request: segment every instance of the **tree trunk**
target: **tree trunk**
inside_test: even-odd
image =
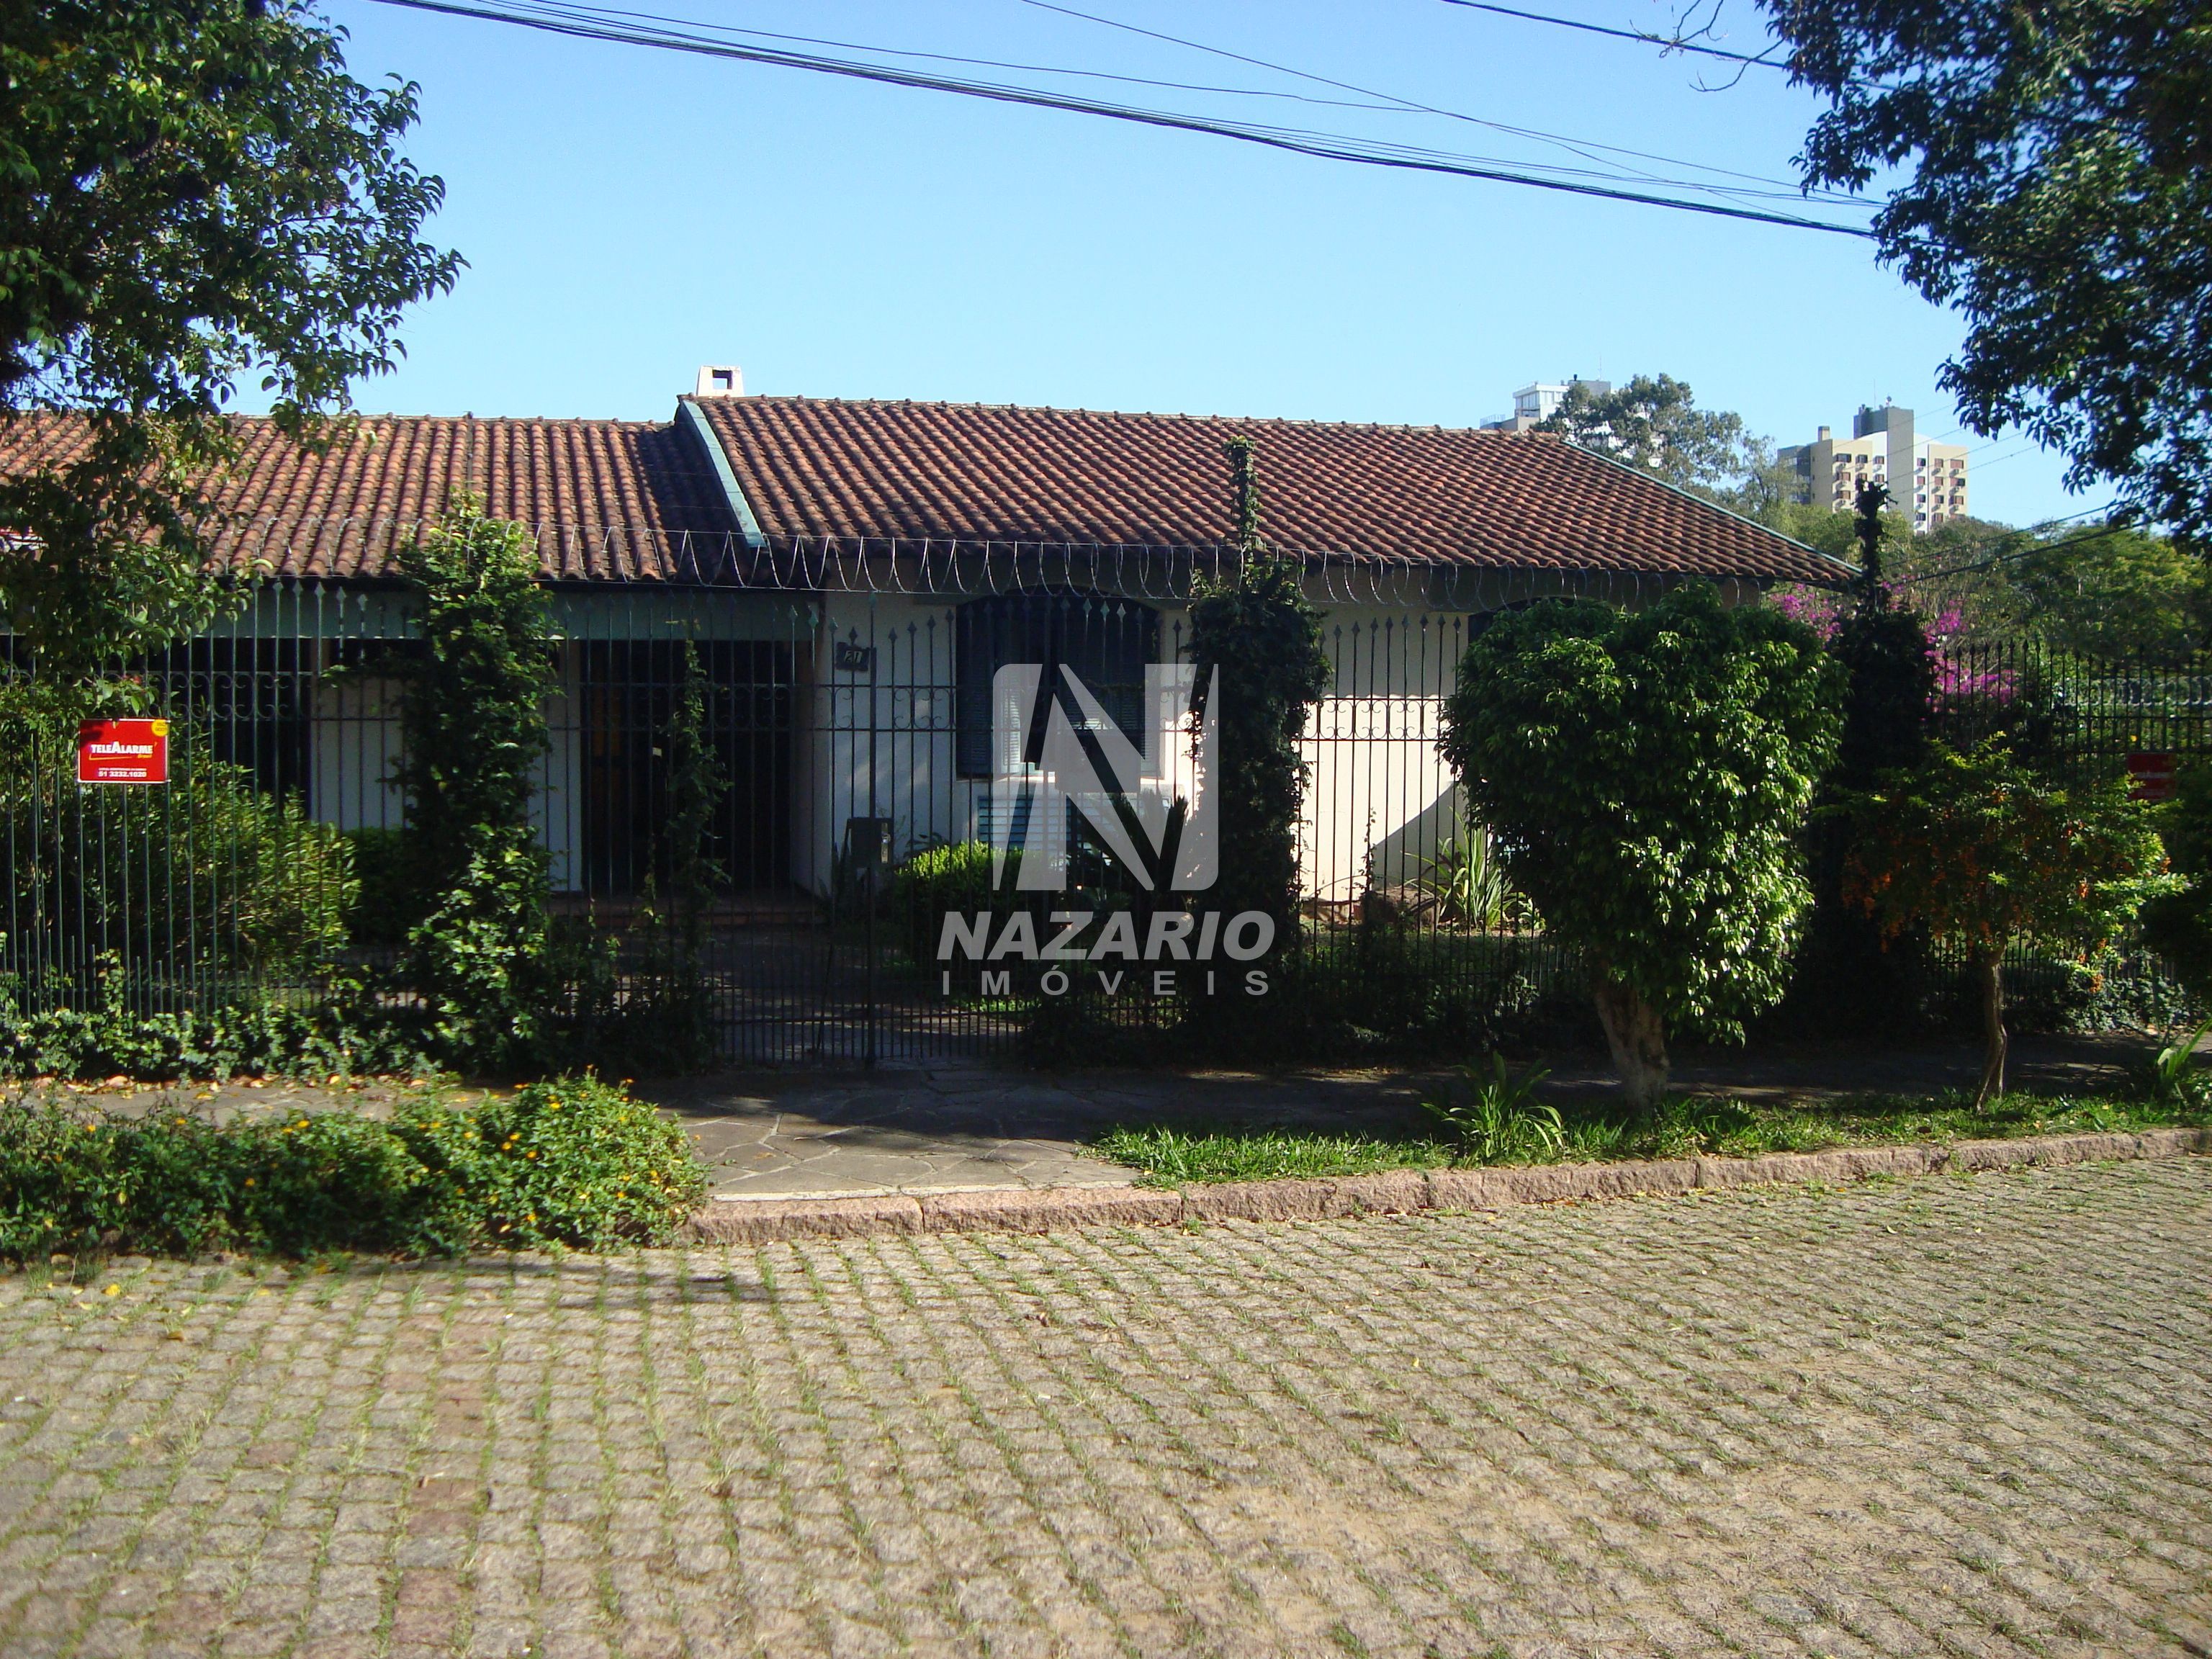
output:
[[[1601,978],[1595,989],[1595,1005],[1626,1099],[1638,1109],[1646,1109],[1656,1103],[1668,1081],[1668,1069],[1664,1027],[1658,1013],[1635,989],[1609,978]]]
[[[1984,1065],[1974,1105],[1978,1111],[2003,1091],[2008,1039],[2004,1024],[2001,949],[1978,954],[1972,965],[1979,983],[1984,1015]]]

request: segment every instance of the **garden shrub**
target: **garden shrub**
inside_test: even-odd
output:
[[[2185,884],[2175,891],[2153,899],[2143,908],[2142,921],[2144,942],[2164,958],[2191,997],[2200,1006],[2212,1009],[2212,764],[2197,758],[2179,769],[2174,799],[2157,810],[2158,826],[2172,873]]]
[[[407,661],[402,708],[406,745],[400,776],[407,804],[406,861],[416,898],[403,974],[425,1006],[426,1039],[441,1058],[460,1067],[495,1070],[528,1065],[544,1052],[553,994],[546,963],[550,859],[528,817],[536,768],[550,744],[543,702],[551,686],[551,627],[532,537],[526,526],[488,518],[479,498],[463,493],[430,530],[400,551],[399,568],[420,601],[423,653]]]
[[[2092,960],[2127,926],[2147,899],[2173,891],[2181,883],[2162,872],[2164,860],[2148,807],[2130,799],[2128,782],[2117,764],[2100,776],[2085,762],[2075,778],[2056,778],[2023,761],[2001,739],[1962,750],[1933,744],[1923,765],[1881,774],[1874,787],[1846,798],[1853,833],[1844,872],[1844,895],[1892,933],[1920,927],[1966,956],[1979,993],[1984,1036],[1984,1066],[1977,1103],[2002,1094],[2007,1043],[2002,964],[2010,948],[2029,939],[2077,945],[2084,962]]]
[[[1843,899],[1843,872],[1853,830],[1849,817],[1829,810],[1850,792],[1866,789],[1884,770],[1917,764],[1924,756],[1936,678],[1934,653],[1918,618],[1892,605],[1887,591],[1877,585],[1864,591],[1859,607],[1838,625],[1827,647],[1844,675],[1841,732],[1835,761],[1822,781],[1808,841],[1813,903],[1784,1011],[1791,1025],[1821,1035],[1896,1035],[1902,1011],[1918,1011],[1929,995],[1931,963],[1925,936],[1909,930],[1888,939],[1860,908]]]
[[[394,947],[403,945],[416,919],[416,894],[409,872],[404,833],[397,829],[364,828],[347,831],[358,890],[349,923],[349,939],[356,946]]]
[[[30,997],[22,984],[0,979],[0,1078],[98,1079],[118,1074],[148,1080],[219,1079],[234,1075],[415,1073],[428,1065],[404,1030],[350,981],[325,986],[312,1000],[297,1002],[268,993],[172,1012],[143,1012],[131,1009],[111,981],[87,1005],[57,996]]]
[[[556,1244],[589,1249],[665,1242],[703,1195],[706,1178],[683,1128],[619,1088],[588,1074],[536,1083],[472,1109],[458,1108],[432,1097],[409,1103],[395,1116],[395,1132],[434,1181],[456,1195],[480,1240],[517,1249]]]
[[[346,1112],[289,1115],[282,1121],[218,1125],[197,1112],[164,1111],[149,1116],[87,1115],[25,1099],[0,1104],[0,1258],[28,1261],[56,1251],[128,1250],[186,1255],[225,1249],[295,1255],[336,1249],[411,1255],[461,1253],[473,1247],[601,1249],[666,1243],[704,1192],[705,1176],[683,1131],[620,1089],[588,1077],[543,1083],[471,1109],[434,1096],[405,1103],[390,1123]]]
[[[13,914],[35,927],[61,928],[174,957],[179,968],[259,975],[312,971],[344,945],[357,890],[350,845],[341,830],[308,817],[297,795],[261,793],[246,769],[209,757],[203,735],[180,725],[172,743],[172,782],[159,790],[84,791],[73,781],[73,734],[28,730],[19,718],[0,732],[0,834],[11,851],[4,875]]]
[[[296,1255],[337,1249],[411,1254],[465,1243],[468,1225],[458,1213],[437,1214],[447,1194],[423,1181],[424,1170],[388,1126],[345,1112],[292,1118],[283,1122],[219,1127],[198,1114],[172,1113],[143,1119],[81,1116],[58,1109],[17,1102],[0,1107],[0,1255],[24,1261],[58,1250],[82,1254],[108,1249],[191,1256],[218,1249]]]
[[[1553,1038],[1581,1042],[1589,1025],[1586,979],[1571,954],[1542,935],[1461,934],[1429,931],[1372,895],[1352,927],[1317,931],[1308,937],[1296,958],[1283,963],[1285,1034],[1300,1059],[1349,1060],[1386,1051],[1450,1055]]]
[[[943,916],[949,912],[969,915],[994,908],[1001,913],[1025,902],[1016,889],[1020,849],[1011,850],[1003,891],[994,896],[992,884],[992,848],[981,841],[928,845],[910,854],[893,872],[888,897],[891,913],[898,920],[906,948],[915,963],[926,969],[934,968]]]
[[[1838,740],[1834,669],[1811,630],[1766,608],[1726,609],[1708,583],[1691,580],[1644,611],[1623,613],[1597,601],[1548,601],[1499,618],[1469,646],[1445,711],[1442,751],[1455,768],[1475,814],[1498,835],[1510,878],[1534,904],[1552,939],[1583,951],[1592,969],[1596,1007],[1628,1096],[1648,1104],[1665,1085],[1667,1028],[1685,1024],[1712,1037],[1739,1037],[1745,1019],[1778,1000],[1808,896],[1801,838],[1815,787]]]

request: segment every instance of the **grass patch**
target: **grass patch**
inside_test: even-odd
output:
[[[1370,1173],[1392,1169],[1444,1167],[1455,1162],[1454,1147],[1433,1139],[1396,1139],[1357,1134],[1327,1134],[1288,1128],[1182,1128],[1157,1125],[1111,1129],[1090,1144],[1103,1158],[1146,1171],[1146,1185],[1176,1185],[1294,1176],[1325,1176]]]
[[[1779,1106],[1729,1098],[1671,1097],[1650,1114],[1632,1114],[1581,1103],[1559,1106],[1563,1133],[1557,1146],[1525,1144],[1492,1152],[1418,1130],[1369,1133],[1317,1132],[1276,1124],[1245,1127],[1214,1123],[1115,1127],[1090,1143],[1100,1156],[1146,1171],[1140,1184],[1165,1187],[1290,1176],[1336,1176],[1408,1169],[1754,1155],[1844,1146],[2011,1138],[2176,1126],[2212,1127],[2212,1113],[2199,1106],[2133,1097],[2008,1094],[1978,1113],[1963,1091],[1928,1096],[1861,1093],[1817,1104]]]

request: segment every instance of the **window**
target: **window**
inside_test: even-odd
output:
[[[1159,659],[1160,621],[1155,610],[1127,599],[1086,594],[1002,596],[977,599],[958,607],[956,629],[957,738],[958,772],[964,777],[988,777],[991,769],[991,685],[998,669],[1009,664],[1038,662],[1050,672],[1062,664],[1073,669],[1123,732],[1141,747],[1146,743],[1144,697],[1145,666]]]

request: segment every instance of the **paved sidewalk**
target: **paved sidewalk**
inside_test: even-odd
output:
[[[1113,1125],[1161,1121],[1284,1126],[1338,1131],[1429,1130],[1419,1100],[1455,1076],[1449,1069],[1242,1072],[1096,1071],[1053,1075],[972,1065],[803,1073],[759,1072],[638,1083],[637,1091],[675,1113],[691,1131],[709,1168],[715,1198],[732,1199],[1129,1185],[1139,1172],[1097,1158],[1085,1144]],[[1685,1054],[1674,1082],[1688,1091],[1770,1100],[1829,1098],[1851,1090],[1919,1091],[1972,1085],[1979,1075],[1979,1050],[1969,1045],[1878,1052],[1834,1043],[1747,1053]],[[387,1112],[400,1090],[384,1081],[349,1089],[279,1081],[86,1091],[73,1098],[139,1111],[181,1099],[229,1118],[334,1108]],[[2023,1040],[2010,1073],[2016,1087],[2082,1091],[2121,1086],[2128,1066],[2153,1046],[2140,1037]],[[1601,1054],[1549,1056],[1551,1097],[1604,1097],[1617,1087]]]
[[[1083,1072],[1048,1076],[1008,1068],[944,1066],[838,1073],[742,1074],[638,1085],[687,1123],[712,1171],[715,1198],[732,1199],[1128,1185],[1139,1173],[1091,1155],[1085,1143],[1114,1125],[1165,1121],[1287,1126],[1336,1132],[1431,1131],[1419,1101],[1456,1078],[1449,1069],[1297,1071],[1273,1074],[1220,1071]],[[1675,1078],[1682,1089],[1763,1099],[1824,1098],[1852,1090],[1928,1091],[1973,1085],[1980,1073],[1979,1050],[1967,1046],[1872,1054],[1838,1044],[1747,1054],[1729,1052],[1687,1059]],[[2021,1086],[2086,1091],[2118,1086],[2129,1060],[2146,1046],[2141,1039],[2101,1038],[2024,1043],[2013,1077]],[[1618,1087],[1601,1054],[1553,1058],[1545,1092],[1556,1098],[1606,1097]]]
[[[2110,1166],[1337,1223],[886,1239],[293,1273],[125,1261],[82,1285],[0,1275],[0,1651],[11,1659],[260,1655],[325,1659],[937,1655],[1549,1659],[1555,1656],[1961,1656],[2203,1659],[2212,1633],[2212,1158]]]

